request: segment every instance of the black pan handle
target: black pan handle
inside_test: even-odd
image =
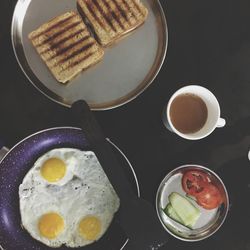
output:
[[[85,101],[78,101],[71,106],[76,119],[85,133],[86,137],[102,166],[102,167],[120,199],[121,205],[119,211],[118,221],[129,238],[130,242],[127,249],[130,250],[139,250],[156,249],[167,241],[166,233],[159,221],[155,210],[151,204],[141,198],[136,197],[127,179],[126,178],[122,168],[116,158],[110,146],[103,135],[102,131],[89,107]]]
[[[78,123],[84,132],[89,143],[94,152],[101,163],[104,170],[106,174],[118,195],[123,202],[127,200],[136,197],[132,189],[130,184],[126,178],[120,165],[117,161],[115,156],[112,150],[106,140],[101,129],[94,116],[88,105],[85,101],[81,100],[76,102],[72,105],[72,109],[75,117],[77,119]]]

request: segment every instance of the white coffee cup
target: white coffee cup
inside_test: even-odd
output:
[[[191,140],[198,140],[203,138],[207,136],[213,132],[215,128],[219,128],[224,127],[226,123],[225,119],[220,118],[220,106],[216,98],[211,91],[201,86],[195,85],[190,85],[182,88],[178,90],[173,94],[168,103],[166,108],[164,108],[163,115],[163,121],[165,126],[170,130],[183,138]],[[171,120],[170,115],[170,108],[173,101],[176,97],[183,94],[193,94],[201,98],[205,103],[207,107],[208,113],[207,121],[203,127],[198,131],[194,133],[186,134],[182,133],[175,128]]]

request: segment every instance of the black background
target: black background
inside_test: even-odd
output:
[[[182,164],[191,163],[201,164],[216,171],[224,181],[229,193],[231,206],[227,219],[221,229],[214,235],[208,239],[194,243],[181,242],[166,234],[170,239],[168,243],[163,249],[190,249],[219,250],[223,249],[236,250],[250,250],[250,180],[250,163],[247,156],[250,145],[250,13],[250,0],[212,0],[208,1],[194,0],[161,0],[167,18],[169,33],[169,40],[167,57],[160,73],[152,85],[140,96],[135,100],[124,106],[110,111],[96,112],[96,116],[106,135],[114,141],[126,154],[131,161],[137,173],[143,197],[154,203],[156,191],[161,180],[169,171]],[[9,148],[25,137],[42,129],[57,126],[75,125],[71,116],[70,110],[52,102],[38,92],[27,80],[20,69],[13,54],[10,37],[10,28],[12,15],[16,1],[12,0],[1,0],[0,5],[0,115],[0,134]],[[172,94],[179,88],[189,84],[198,84],[209,88],[219,100],[222,112],[222,117],[227,120],[226,128],[218,129],[208,137],[199,141],[187,141],[176,136],[164,128],[161,119],[162,109]]]

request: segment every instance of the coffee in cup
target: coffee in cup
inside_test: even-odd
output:
[[[196,85],[192,85],[181,88],[177,91],[170,99],[167,106],[164,110],[163,115],[163,121],[165,126],[173,132],[186,139],[195,140],[203,138],[209,135],[217,127],[223,127],[225,124],[225,120],[220,117],[220,107],[218,102],[215,96],[207,89],[203,87]]]
[[[180,132],[185,134],[194,133],[200,130],[205,124],[207,120],[208,114],[207,106],[206,105],[204,101],[198,96],[194,94],[188,93],[187,94],[183,94],[179,95],[173,100],[171,105],[170,108],[170,118],[173,125]]]

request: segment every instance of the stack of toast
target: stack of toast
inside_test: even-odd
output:
[[[37,29],[29,34],[29,38],[36,49],[40,56],[56,79],[61,83],[66,83],[82,71],[95,64],[100,61],[104,55],[104,51],[102,47],[106,47],[112,45],[115,41],[144,23],[148,13],[146,7],[138,0],[77,0],[78,9],[82,17],[74,11],[67,12],[57,17],[42,25]],[[85,22],[88,23],[97,40],[91,34]]]

